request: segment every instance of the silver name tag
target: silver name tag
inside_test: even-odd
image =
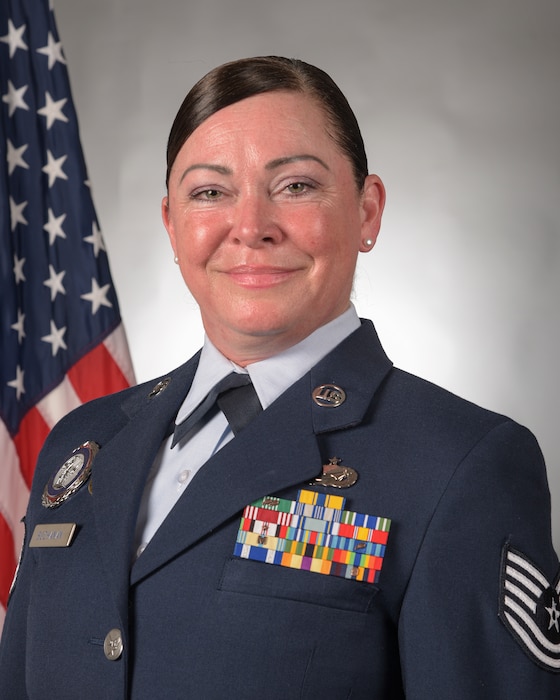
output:
[[[70,546],[74,536],[76,528],[76,523],[60,523],[56,524],[38,524],[35,528],[28,547],[66,547]]]

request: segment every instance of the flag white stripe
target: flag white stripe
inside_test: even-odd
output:
[[[0,511],[12,533],[14,544],[14,556],[17,562],[23,541],[24,527],[21,520],[26,511],[29,494],[29,490],[22,476],[19,464],[19,459],[14,444],[4,423],[0,420],[0,444],[2,448],[2,468],[0,496]]]
[[[50,429],[65,415],[70,411],[81,405],[81,401],[76,393],[72,384],[66,375],[63,380],[52,391],[36,404],[36,407]]]
[[[135,384],[135,377],[129,352],[127,340],[123,325],[121,322],[114,331],[105,339],[103,344],[125,377],[127,381],[131,386]]]

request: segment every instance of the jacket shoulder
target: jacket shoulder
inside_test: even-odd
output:
[[[531,432],[507,416],[476,404],[455,394],[448,390],[429,381],[394,367],[387,377],[381,390],[378,400],[389,425],[394,425],[397,430],[407,432],[412,439],[423,442],[428,435],[433,447],[438,444],[449,447],[472,444],[499,427],[509,428],[518,433],[524,433],[532,437]]]

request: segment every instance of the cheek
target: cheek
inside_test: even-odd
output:
[[[284,211],[279,219],[279,223],[284,232],[286,238],[289,242],[300,250],[315,258],[319,258],[327,255],[329,251],[335,250],[338,246],[337,235],[337,227],[332,220],[329,211],[323,207],[312,206],[307,210],[303,208],[294,210],[287,215]]]
[[[202,266],[212,255],[220,243],[213,227],[206,222],[191,216],[185,216],[174,222],[174,226],[176,245],[180,260],[182,260],[190,267]]]
[[[359,229],[343,216],[330,216],[328,212],[321,212],[324,216],[317,216],[313,222],[306,229],[300,240],[301,246],[321,264],[331,267],[335,267],[342,264],[351,263],[356,257],[359,251],[360,241]]]

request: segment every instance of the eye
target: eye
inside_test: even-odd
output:
[[[213,188],[206,188],[208,189],[199,190],[192,193],[191,197],[194,199],[200,199],[204,200],[213,201],[219,199],[221,195],[221,191]]]
[[[305,193],[310,187],[309,183],[301,182],[293,182],[286,186],[287,191],[291,194],[299,195]]]

